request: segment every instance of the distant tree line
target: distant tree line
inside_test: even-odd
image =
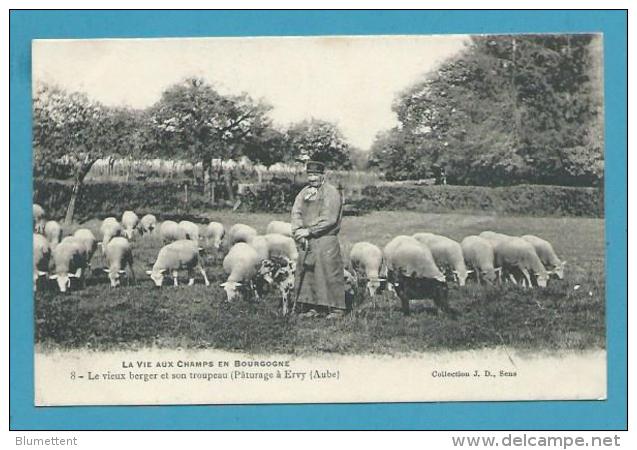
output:
[[[604,170],[602,72],[602,44],[599,35],[505,35],[472,37],[466,48],[397,96],[393,106],[399,125],[378,134],[369,153],[349,145],[336,124],[320,120],[307,120],[282,127],[274,125],[269,117],[270,106],[247,95],[223,95],[203,79],[190,78],[167,88],[156,103],[143,110],[102,105],[83,94],[44,84],[35,87],[33,102],[33,133],[34,173],[36,177],[75,179],[66,220],[72,219],[76,199],[87,174],[99,158],[159,158],[184,160],[203,165],[204,190],[213,204],[219,182],[232,197],[232,172],[222,171],[211,162],[216,159],[226,160],[246,156],[254,163],[269,166],[278,162],[288,163],[304,157],[322,161],[331,169],[371,168],[380,172],[390,181],[427,178],[444,167],[449,183],[469,185],[505,185],[525,183],[589,186],[602,184]]]
[[[292,124],[285,128],[276,127],[268,116],[269,106],[244,94],[235,96],[222,95],[202,79],[191,78],[167,88],[155,104],[143,110],[107,107],[90,99],[82,93],[67,92],[57,87],[44,84],[37,87],[33,99],[33,129],[34,173],[36,177],[59,178],[74,178],[74,186],[66,217],[67,222],[72,220],[76,200],[87,174],[97,160],[111,157],[126,158],[160,158],[184,160],[203,165],[204,186],[211,203],[215,203],[215,191],[219,183],[225,184],[224,190],[233,202],[232,173],[212,164],[215,159],[228,160],[246,156],[254,163],[269,166],[278,162],[288,163],[300,159],[312,159],[325,162],[329,169],[351,169],[350,147],[338,127],[330,122],[312,119]]]
[[[451,58],[398,96],[393,106],[400,125],[378,135],[373,145],[369,163],[383,172],[390,181],[431,177],[432,168],[444,167],[450,183],[469,185],[505,185],[527,183],[587,186],[602,184],[604,169],[602,73],[602,45],[600,36],[579,34],[575,35],[547,35],[475,36],[461,53]]]

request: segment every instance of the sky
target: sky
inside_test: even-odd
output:
[[[390,107],[396,95],[420,79],[446,59],[460,51],[468,39],[466,35],[443,36],[323,37],[167,39],[60,40],[36,40],[33,45],[33,74],[34,86],[39,82],[52,83],[71,91],[81,91],[106,105],[144,108],[156,102],[165,88],[192,76],[203,77],[222,94],[237,94],[244,92],[271,105],[270,115],[275,123],[281,126],[311,118],[326,120],[337,123],[349,143],[363,149],[368,149],[377,133],[395,126],[398,120]]]

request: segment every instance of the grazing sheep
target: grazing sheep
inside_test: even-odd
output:
[[[244,296],[248,293],[252,293],[257,300],[258,296],[255,290],[253,281],[260,263],[259,257],[256,250],[245,242],[240,242],[232,246],[232,247],[224,259],[223,264],[224,271],[229,274],[227,281],[219,285],[226,291],[227,297],[227,301],[233,301],[239,293]]]
[[[82,246],[85,256],[86,261],[88,267],[88,258],[91,250],[89,246],[87,246],[87,244],[84,239],[79,238],[75,236],[71,235],[72,236],[67,236],[62,239],[61,243],[68,242],[73,242],[77,243]]]
[[[270,222],[267,226],[266,230],[266,234],[280,234],[285,236],[292,237],[292,228],[291,223],[280,221],[274,221]]]
[[[437,266],[445,273],[451,276],[451,278],[457,281],[460,286],[465,286],[467,277],[470,272],[466,267],[461,247],[459,243],[447,237],[439,235],[423,236],[426,233],[416,233],[413,237],[418,240],[429,248],[435,261]]]
[[[102,226],[118,225],[120,224],[117,218],[111,216],[106,218],[102,221]]]
[[[124,231],[122,227],[119,223],[117,219],[113,217],[109,217],[104,219],[101,225],[100,230],[102,237],[101,248],[102,246],[102,253],[104,252],[104,248],[113,237],[124,236]]]
[[[37,291],[37,282],[40,276],[45,276],[48,270],[51,253],[49,243],[43,235],[34,233],[33,236],[33,273],[34,291]]]
[[[393,284],[395,291],[401,301],[403,313],[410,314],[409,300],[420,298],[428,294],[432,296],[435,304],[438,308],[454,317],[457,313],[448,305],[448,294],[446,278],[436,265],[430,250],[414,238],[407,236],[398,236],[384,247],[384,253],[388,271],[388,280]]]
[[[46,222],[44,228],[44,234],[49,242],[51,248],[53,248],[59,244],[62,238],[62,226],[57,222],[52,220]]]
[[[259,234],[257,232],[253,227],[243,224],[234,224],[230,229],[228,233],[228,244],[230,247],[239,242],[243,242],[247,243]]]
[[[495,265],[502,268],[503,279],[509,279],[517,284],[519,280],[531,287],[533,286],[531,274],[535,277],[538,286],[543,287],[547,286],[548,275],[537,254],[532,244],[521,238],[514,237],[502,241],[494,247]]]
[[[93,233],[88,229],[84,228],[76,230],[72,236],[82,241],[85,246],[87,250],[87,266],[90,270],[91,264],[91,260],[94,254],[97,249],[97,241]]]
[[[420,242],[426,245],[430,241],[428,240],[434,239],[437,235],[433,233],[425,232],[421,232],[414,234],[412,237],[416,239]]]
[[[504,240],[510,239],[511,236],[501,233],[490,231],[483,231],[478,235],[489,242],[494,248],[498,244]]]
[[[253,237],[250,241],[248,245],[250,245],[257,253],[258,259],[260,263],[268,259],[269,259],[269,245],[267,239],[263,236],[258,235]]]
[[[383,254],[380,248],[375,245],[368,242],[359,242],[354,244],[350,252],[350,263],[355,274],[349,274],[364,283],[371,298],[378,294],[384,286],[386,279],[386,269],[383,262]]]
[[[199,251],[198,243],[187,239],[181,239],[164,246],[160,251],[154,264],[152,270],[146,272],[155,283],[156,287],[161,287],[163,282],[164,272],[169,271],[172,273],[174,286],[178,286],[178,271],[185,269],[188,271],[189,281],[188,286],[194,285],[194,270],[198,270],[202,274],[206,287],[210,284],[204,269]]]
[[[136,213],[132,211],[128,210],[123,213],[122,218],[121,224],[124,229],[124,234],[129,240],[133,240],[134,233],[139,223],[139,219]]]
[[[141,218],[139,226],[139,230],[142,235],[146,234],[150,234],[154,231],[157,226],[157,220],[155,216],[151,214],[146,214]]]
[[[132,279],[135,283],[135,275],[133,269],[133,256],[130,242],[125,237],[114,237],[107,245],[104,252],[108,267],[109,268],[103,269],[108,275],[112,287],[116,287],[120,285],[120,275],[126,273],[125,269],[127,265]]]
[[[54,274],[49,277],[57,282],[60,291],[64,293],[71,284],[71,278],[78,278],[84,287],[84,275],[86,267],[86,248],[80,239],[69,237],[55,247],[52,252],[54,264]]]
[[[198,225],[190,221],[183,220],[178,223],[179,227],[183,229],[186,235],[187,239],[198,242],[199,240],[199,229]]]
[[[556,254],[551,243],[543,239],[533,235],[525,235],[521,238],[532,244],[538,256],[545,267],[549,275],[556,275],[558,279],[562,280],[564,277],[564,267],[567,261],[561,261]]]
[[[187,235],[183,228],[179,227],[177,223],[171,220],[167,220],[162,222],[159,229],[161,238],[164,244],[176,241],[187,239]]]
[[[465,263],[475,272],[478,282],[485,281],[490,284],[494,284],[497,278],[497,273],[494,264],[494,253],[493,246],[485,239],[478,236],[466,236],[461,243],[461,247]]]
[[[412,243],[413,245],[414,238],[406,235],[399,235],[392,239],[383,249],[383,253],[385,261],[387,261],[389,257],[393,254],[394,250],[400,245],[404,243]],[[419,245],[423,245],[421,244],[418,242]]]
[[[271,233],[264,236],[268,244],[269,256],[270,258],[275,257],[283,257],[288,259],[294,263],[296,262],[299,256],[295,241],[290,237],[275,233]]]
[[[225,235],[225,228],[222,223],[216,222],[210,222],[204,230],[203,233],[205,240],[206,247],[212,245],[213,249],[220,250],[222,241]]]
[[[44,229],[46,218],[45,220],[46,215],[44,209],[38,204],[33,204],[33,210],[32,208],[33,213],[34,231],[37,233],[42,234],[44,233]]]

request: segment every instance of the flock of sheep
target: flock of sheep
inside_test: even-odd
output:
[[[152,267],[147,273],[157,286],[162,286],[165,276],[172,275],[174,285],[178,285],[178,273],[182,270],[188,270],[189,285],[194,284],[194,272],[201,273],[206,287],[210,284],[203,263],[201,245],[220,253],[224,244],[229,250],[223,261],[223,267],[229,278],[220,285],[225,289],[229,302],[241,294],[260,298],[265,283],[277,286],[287,299],[293,286],[295,264],[298,254],[289,223],[274,221],[269,224],[265,235],[259,235],[255,229],[247,225],[237,224],[231,227],[226,235],[225,227],[220,222],[210,222],[201,233],[198,225],[189,221],[176,222],[169,220],[159,223],[151,213],[140,218],[132,211],[125,211],[120,219],[109,217],[103,220],[100,227],[101,241],[99,242],[92,231],[86,228],[80,228],[71,235],[64,237],[61,225],[53,220],[47,220],[43,208],[35,203],[33,207],[34,226],[33,245],[33,277],[35,290],[41,277],[56,281],[60,291],[65,292],[70,288],[72,279],[77,279],[82,288],[91,268],[90,263],[95,252],[100,246],[107,263],[106,270],[112,287],[120,286],[120,277],[128,271],[131,280],[136,281],[133,269],[133,248],[136,237],[158,234],[164,245],[160,250]]]
[[[374,296],[385,286],[399,297],[404,312],[409,313],[409,300],[423,297],[422,293],[427,291],[441,311],[454,315],[455,311],[449,305],[447,299],[447,284],[449,280],[463,286],[471,273],[478,283],[494,284],[501,282],[510,282],[528,287],[546,287],[550,275],[563,280],[565,262],[558,258],[550,242],[533,235],[511,236],[491,231],[485,231],[477,235],[467,236],[459,243],[445,236],[422,232],[409,236],[403,235],[395,237],[381,250],[373,244],[362,242],[354,245],[350,253],[351,267],[358,285],[361,279],[365,282],[370,296]]]
[[[55,221],[46,219],[45,211],[35,203],[33,207],[34,227],[34,290],[41,276],[56,281],[61,292],[66,292],[75,277],[83,287],[90,270],[91,259],[99,245],[108,264],[106,270],[112,287],[120,286],[120,276],[128,270],[131,280],[136,281],[132,266],[134,239],[157,233],[164,244],[148,274],[156,286],[162,286],[165,276],[170,274],[176,287],[180,270],[188,270],[189,285],[193,285],[195,272],[200,272],[207,287],[209,283],[200,250],[207,248],[219,254],[228,249],[223,260],[223,268],[228,277],[220,286],[224,288],[228,302],[239,296],[258,299],[267,288],[280,292],[283,314],[290,312],[298,253],[289,222],[271,221],[264,236],[246,224],[235,224],[226,232],[224,225],[218,222],[211,222],[202,228],[191,221],[176,222],[169,220],[159,223],[154,215],[148,214],[139,219],[133,211],[125,211],[120,220],[112,216],[103,221],[100,228],[101,243],[88,228],[80,228],[70,236],[62,238],[62,227]],[[530,287],[536,286],[545,287],[551,275],[563,279],[565,261],[559,260],[550,242],[532,235],[516,237],[485,230],[479,235],[466,237],[459,243],[447,237],[430,233],[417,233],[412,236],[401,235],[394,238],[382,249],[370,242],[358,242],[352,246],[344,275],[348,294],[353,295],[365,289],[372,298],[385,288],[399,296],[404,313],[409,313],[409,299],[432,297],[436,305],[444,312],[456,314],[447,302],[447,283],[453,281],[463,287],[471,273],[479,283],[511,282]]]

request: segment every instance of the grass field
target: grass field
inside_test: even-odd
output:
[[[134,243],[136,284],[112,289],[101,268],[106,263],[98,250],[93,259],[94,273],[85,289],[62,295],[53,287],[39,290],[35,297],[36,342],[41,349],[58,348],[130,349],[153,346],[170,347],[215,348],[250,352],[308,354],[317,352],[354,353],[384,353],[471,349],[504,345],[521,350],[543,350],[605,348],[604,219],[566,218],[505,217],[456,214],[427,214],[402,212],[377,212],[362,216],[344,218],[340,238],[345,256],[353,243],[364,240],[383,246],[395,235],[429,231],[458,239],[489,229],[515,235],[536,234],[552,242],[558,255],[567,261],[565,280],[551,282],[546,289],[525,290],[516,286],[483,287],[470,283],[462,288],[454,285],[450,289],[450,303],[462,314],[455,320],[433,313],[428,301],[411,302],[414,314],[405,317],[399,310],[399,301],[386,293],[373,305],[367,300],[349,316],[338,320],[280,317],[276,296],[268,296],[260,303],[242,301],[231,304],[224,302],[225,294],[219,283],[225,280],[225,275],[214,255],[207,255],[207,270],[212,286],[205,287],[201,278],[197,277],[195,286],[172,287],[167,280],[163,288],[157,290],[145,272],[152,265],[161,245],[157,238],[138,238]],[[285,215],[224,212],[210,213],[210,219],[220,221],[228,227],[235,223],[246,223],[263,232],[270,219],[289,220]],[[89,227],[99,237],[97,220],[72,227]]]

